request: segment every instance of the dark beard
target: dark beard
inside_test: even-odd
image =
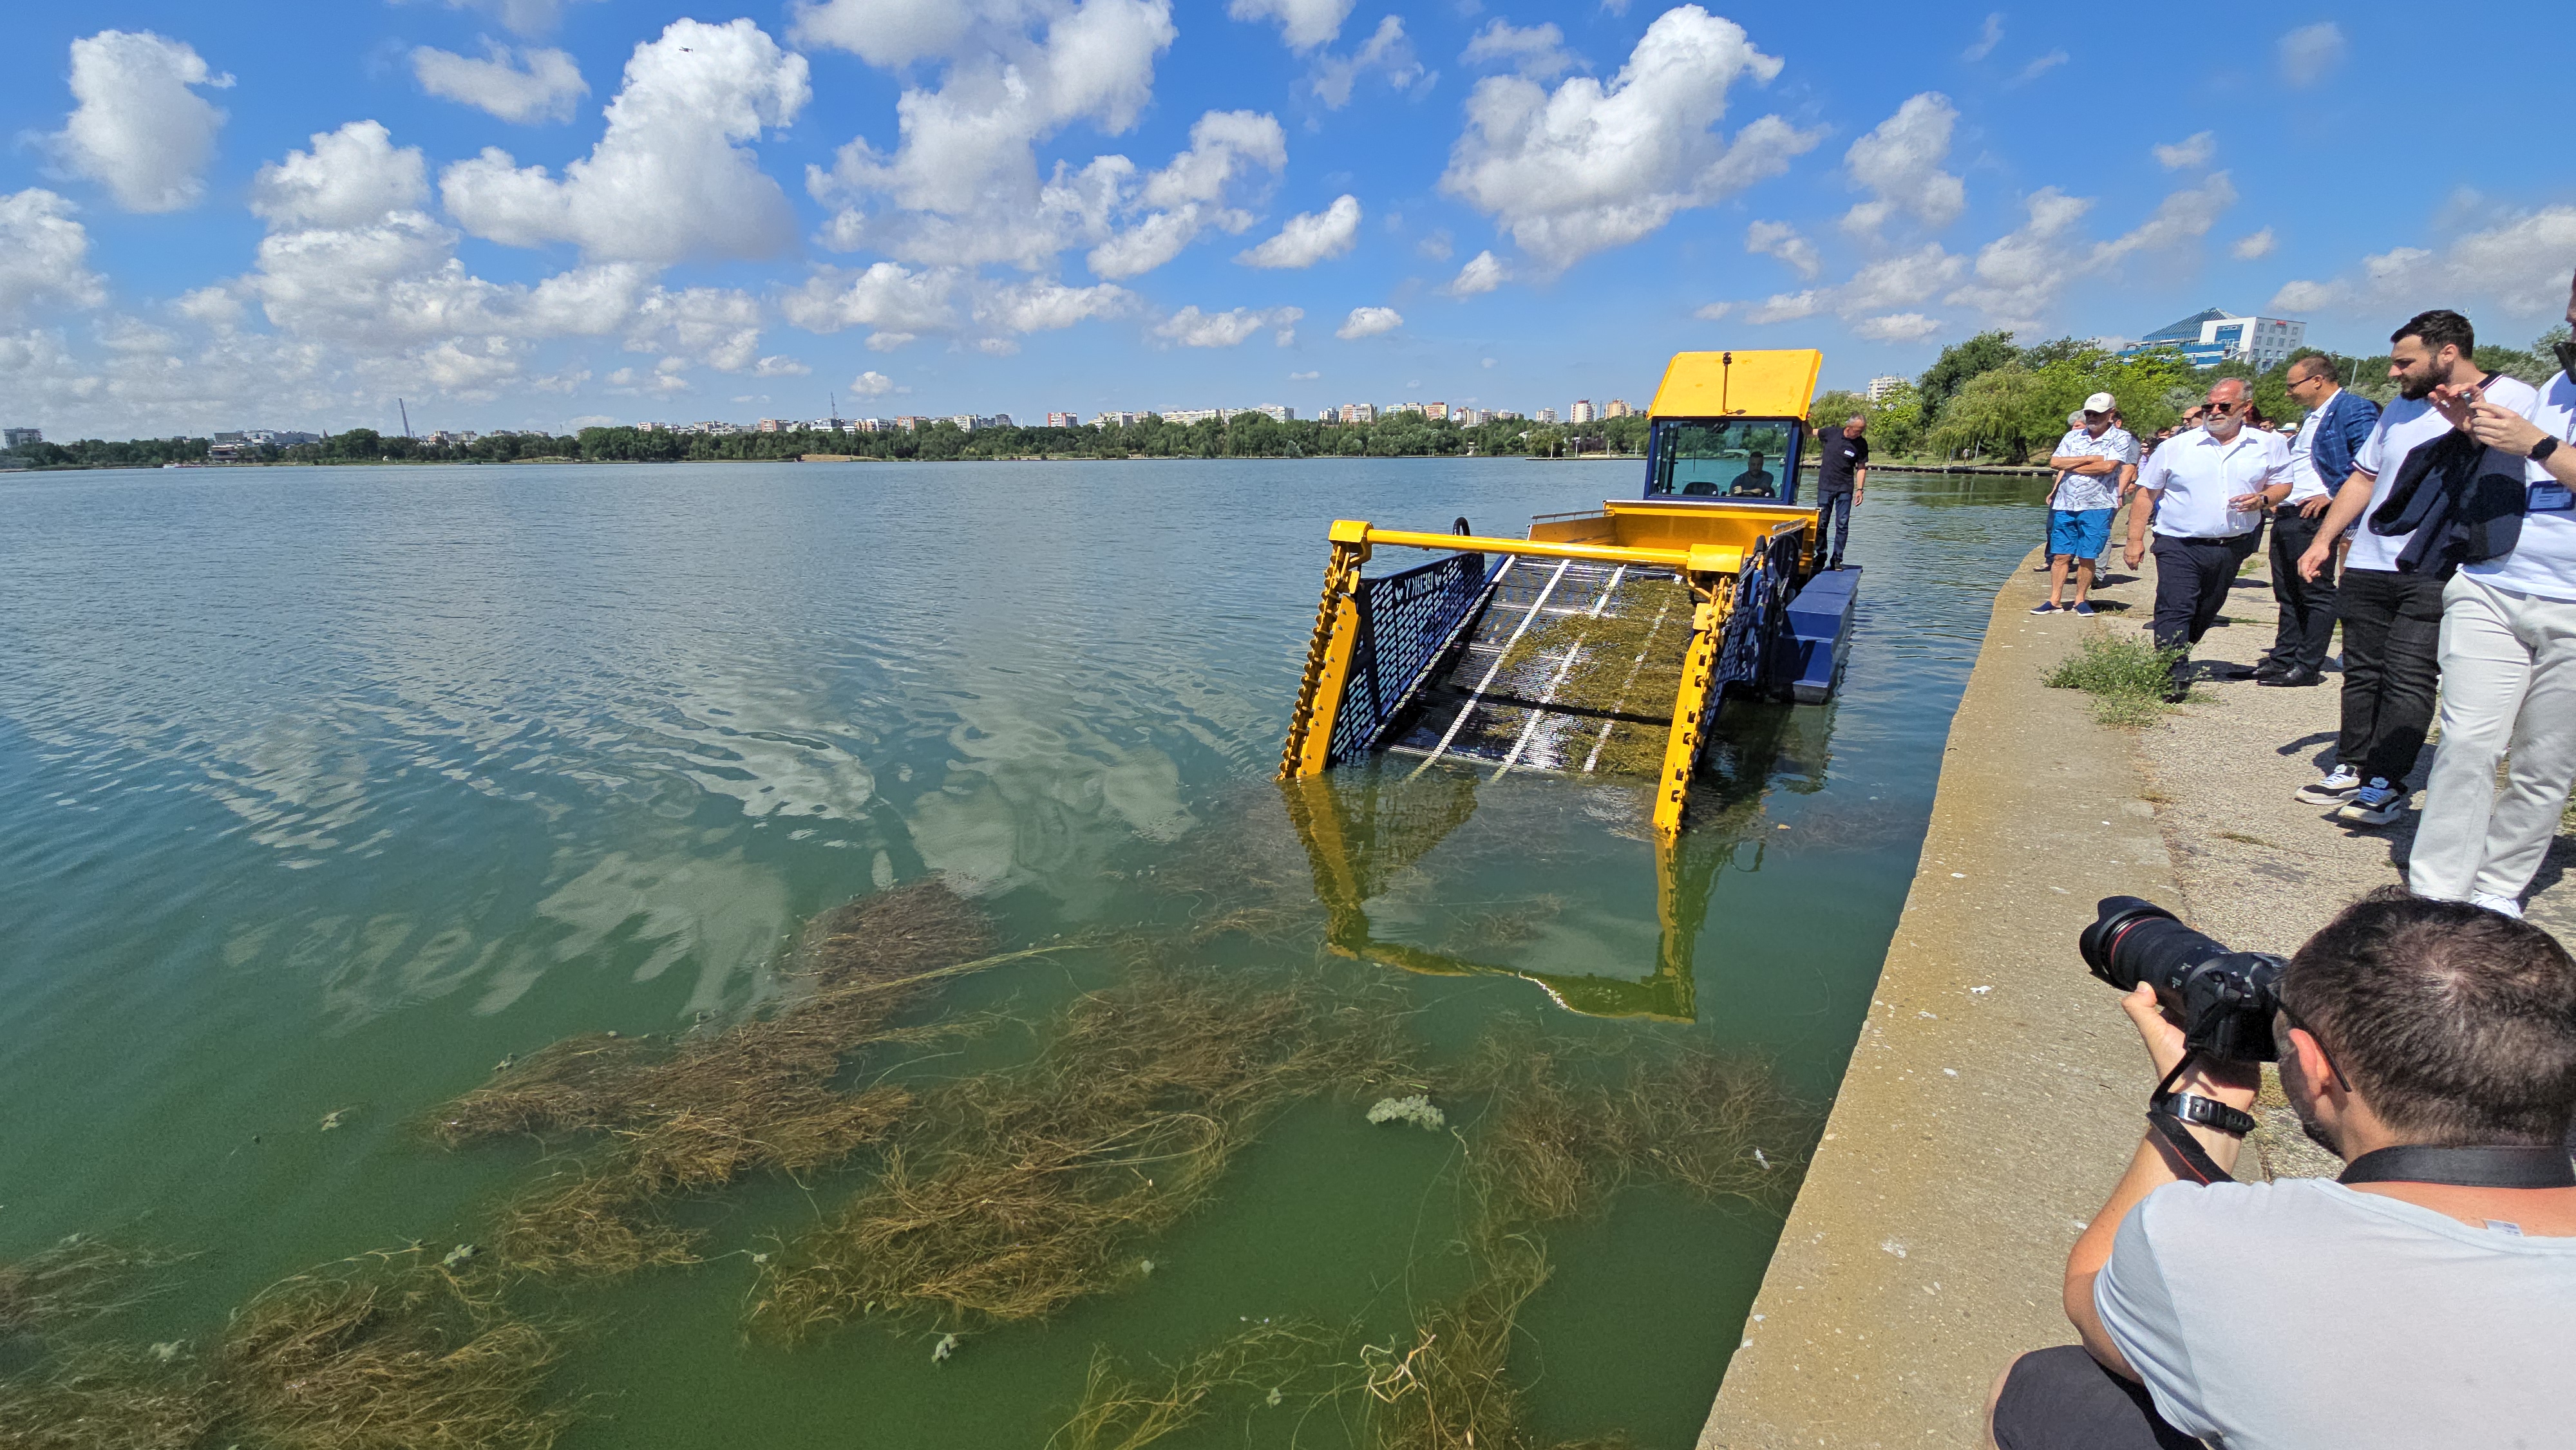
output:
[[[2447,383],[2448,378],[2438,379],[2429,378],[2420,380],[2412,378],[2402,381],[2399,386],[2400,396],[2411,401],[2421,401],[2427,398],[2434,389]]]
[[[2318,1146],[2333,1154],[2339,1159],[2344,1156],[2339,1145],[2330,1138],[2319,1123],[2303,1108],[2293,1100],[2292,1107],[2304,1135]]]

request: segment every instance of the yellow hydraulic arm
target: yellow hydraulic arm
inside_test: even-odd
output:
[[[1696,600],[1693,625],[1653,811],[1653,826],[1666,838],[1679,831],[1691,773],[1698,758],[1713,693],[1718,653],[1746,550],[1730,544],[1673,541],[1672,547],[1492,537],[1380,529],[1360,520],[1338,520],[1330,530],[1331,551],[1315,629],[1285,745],[1279,779],[1291,782],[1320,774],[1326,768],[1334,726],[1350,670],[1359,627],[1358,586],[1374,545],[1662,567],[1679,572]]]

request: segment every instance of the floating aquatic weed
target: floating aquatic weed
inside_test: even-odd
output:
[[[1520,1392],[1507,1371],[1521,1308],[1551,1274],[1543,1242],[1533,1233],[1487,1231],[1473,1236],[1468,1245],[1478,1272],[1468,1289],[1456,1298],[1418,1311],[1409,1336],[1363,1350],[1372,1442],[1381,1450],[1514,1450],[1526,1444],[1521,1431]]]
[[[1347,1386],[1347,1334],[1337,1334],[1320,1325],[1301,1321],[1261,1325],[1231,1337],[1152,1377],[1131,1375],[1106,1349],[1094,1351],[1082,1399],[1069,1419],[1050,1436],[1046,1450],[1137,1450],[1204,1419],[1221,1391],[1268,1392],[1259,1397],[1265,1408],[1279,1408],[1292,1394],[1302,1400],[1327,1400]]]
[[[770,1264],[750,1315],[755,1327],[790,1339],[867,1313],[962,1322],[1032,1320],[1135,1276],[1134,1240],[1163,1230],[1199,1206],[1237,1153],[1285,1103],[1326,1090],[1364,1091],[1407,1082],[1401,1016],[1379,1000],[1334,999],[1312,982],[1265,991],[1210,972],[1141,972],[1117,987],[1081,998],[1059,1014],[1039,1056],[1024,1066],[967,1079],[940,1093],[925,1128],[889,1150],[880,1179]]]
[[[161,1292],[141,1276],[176,1261],[176,1256],[90,1234],[71,1234],[39,1253],[0,1266],[0,1339],[55,1336]]]
[[[544,1377],[561,1353],[552,1335],[504,1313],[487,1287],[422,1264],[415,1254],[388,1256],[383,1265],[296,1276],[264,1290],[237,1311],[210,1359],[209,1373],[223,1428],[239,1427],[244,1441],[281,1450],[546,1450],[569,1420],[566,1411],[538,1403]]]
[[[201,1356],[184,1340],[138,1348],[57,1340],[40,1359],[0,1382],[0,1444],[15,1450],[210,1450],[221,1445],[267,1450],[547,1450],[569,1416],[537,1401],[545,1374],[559,1355],[551,1335],[505,1314],[488,1283],[462,1279],[414,1250],[288,1279],[253,1296]]]
[[[936,882],[926,882],[865,896],[814,920],[801,940],[787,976],[804,994],[762,1018],[671,1044],[608,1033],[572,1038],[508,1062],[499,1081],[465,1095],[436,1114],[431,1133],[450,1147],[500,1136],[605,1135],[612,1143],[564,1185],[539,1187],[505,1206],[495,1244],[504,1264],[529,1273],[612,1275],[647,1266],[690,1261],[690,1237],[655,1217],[658,1198],[725,1185],[759,1169],[797,1173],[829,1165],[880,1139],[914,1106],[910,1092],[887,1085],[846,1092],[835,1085],[851,1055],[865,1047],[929,1041],[979,1027],[974,1019],[900,1029],[893,1024],[946,977],[1058,948],[989,956],[990,927],[978,911]]]
[[[1365,1116],[1372,1125],[1393,1122],[1402,1122],[1419,1126],[1430,1131],[1438,1131],[1446,1127],[1446,1115],[1423,1094],[1382,1098],[1371,1106]]]

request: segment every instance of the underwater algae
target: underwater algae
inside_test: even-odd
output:
[[[1454,1293],[1415,1305],[1406,1331],[1350,1352],[1349,1338],[1294,1324],[1218,1342],[1154,1381],[1128,1375],[1097,1359],[1084,1397],[1056,1437],[1077,1450],[1133,1450],[1212,1414],[1218,1397],[1281,1389],[1354,1407],[1367,1450],[1562,1450],[1625,1444],[1621,1437],[1549,1444],[1532,1436],[1523,1421],[1526,1393],[1510,1373],[1524,1307],[1550,1279],[1545,1226],[1604,1213],[1625,1186],[1660,1181],[1706,1202],[1731,1197],[1776,1210],[1792,1198],[1818,1114],[1785,1094],[1764,1063],[1689,1047],[1544,1036],[1522,1023],[1487,1034],[1439,1091],[1484,1104],[1462,1128],[1456,1187],[1469,1205],[1468,1223],[1454,1249],[1467,1257],[1469,1281]]]
[[[852,1055],[870,1046],[923,1041],[975,1028],[971,1022],[899,1029],[895,1022],[928,999],[940,979],[1053,949],[988,956],[993,936],[982,914],[941,884],[925,882],[863,896],[819,917],[808,927],[785,975],[799,994],[769,1014],[671,1044],[608,1033],[568,1038],[505,1066],[497,1080],[450,1103],[432,1119],[431,1135],[450,1148],[506,1136],[604,1138],[597,1151],[503,1206],[492,1247],[505,1267],[536,1274],[604,1276],[694,1260],[694,1236],[659,1220],[656,1203],[664,1197],[723,1186],[759,1169],[795,1174],[838,1163],[863,1146],[881,1141],[916,1105],[910,1090],[885,1084],[847,1092],[835,1085]]]
[[[1025,1065],[965,1079],[939,1092],[887,1155],[882,1175],[824,1223],[790,1241],[766,1268],[749,1315],[754,1329],[790,1340],[865,1315],[905,1316],[949,1327],[1042,1319],[1069,1302],[1149,1272],[1130,1249],[1200,1207],[1235,1156],[1280,1107],[1321,1092],[1371,1093],[1412,1083],[1400,1016],[1374,997],[1336,997],[1311,981],[1265,990],[1209,970],[1139,968],[1120,985],[1079,998],[1055,1016],[1038,1055]]]

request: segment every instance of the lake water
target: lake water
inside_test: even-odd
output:
[[[1818,1105],[1831,1096],[1909,884],[1951,717],[2001,576],[2037,539],[2031,487],[2020,481],[1877,476],[1848,554],[1867,569],[1845,691],[1828,707],[1728,704],[1712,757],[1711,803],[1681,855],[1683,941],[1666,943],[1638,791],[1540,776],[1456,777],[1430,825],[1398,808],[1369,825],[1371,767],[1341,772],[1334,797],[1370,830],[1366,935],[1501,972],[1424,976],[1325,952],[1316,840],[1270,780],[1306,646],[1332,517],[1518,534],[1528,516],[1636,493],[1636,464],[1397,461],[419,468],[64,473],[0,478],[0,1247],[0,1262],[75,1231],[107,1231],[191,1252],[162,1297],[119,1318],[126,1338],[203,1342],[261,1284],[371,1248],[478,1241],[494,1203],[538,1174],[536,1147],[437,1148],[422,1124],[508,1058],[576,1033],[720,1030],[778,997],[788,948],[815,914],[889,885],[939,878],[989,913],[1004,948],[1140,934],[1173,942],[1258,894],[1273,925],[1190,941],[1204,964],[1256,974],[1325,969],[1340,989],[1391,992],[1435,1059],[1515,1015],[1574,1037],[1678,1040],[1770,1061],[1782,1088]],[[1036,1324],[977,1329],[939,1365],[924,1334],[863,1321],[792,1348],[742,1335],[759,1253],[865,1186],[874,1157],[797,1183],[766,1175],[686,1205],[709,1261],[600,1286],[523,1291],[576,1329],[553,1389],[586,1399],[566,1446],[1039,1447],[1079,1398],[1096,1347],[1143,1366],[1265,1318],[1311,1317],[1391,1343],[1457,1235],[1455,1176],[1471,1138],[1364,1124],[1353,1104],[1316,1098],[1272,1122],[1199,1213],[1148,1243],[1151,1277]],[[1778,1213],[1642,1190],[1547,1237],[1555,1274],[1524,1310],[1510,1363],[1539,1441],[1629,1432],[1645,1447],[1688,1444],[1717,1387],[1778,1228]],[[964,977],[947,1004],[1034,1016],[1120,977],[1120,953],[1086,946]],[[1510,971],[1642,982],[1679,954],[1690,1021],[1578,1018]],[[1169,1444],[1282,1440],[1280,1428],[1229,1410]],[[928,1085],[1004,1048],[906,1067]],[[1340,1409],[1295,1427],[1301,1444],[1343,1435]]]

